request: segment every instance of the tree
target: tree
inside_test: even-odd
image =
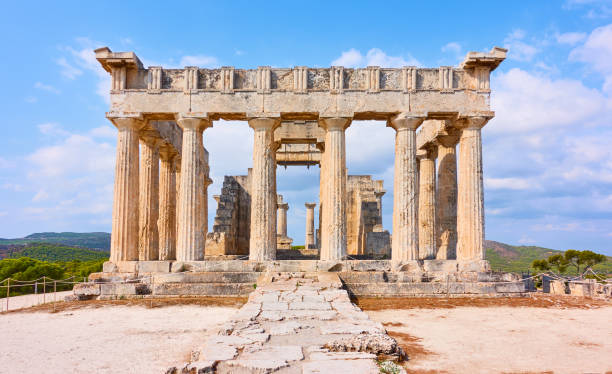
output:
[[[560,274],[564,273],[569,265],[569,264],[568,260],[562,255],[561,254],[557,254],[550,256],[547,260],[548,262],[551,266],[552,267],[556,268],[557,272]]]
[[[537,259],[532,262],[531,266],[537,271],[545,272],[550,270],[552,268],[551,267],[549,263],[546,259]]]
[[[586,272],[589,269],[595,265],[606,261],[606,256],[602,255],[603,254],[598,254],[589,250],[584,250],[586,251],[581,251],[580,256],[579,258],[581,263],[585,265],[584,271]]]

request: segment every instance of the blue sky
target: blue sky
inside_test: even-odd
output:
[[[333,64],[348,66],[458,65],[467,51],[487,51],[495,45],[510,48],[509,57],[493,74],[491,103],[498,116],[483,129],[485,178],[486,238],[514,244],[539,245],[559,249],[591,249],[612,255],[612,18],[612,1],[577,0],[526,2],[329,2],[172,2],[6,2],[0,16],[2,70],[0,160],[0,237],[17,237],[40,231],[110,231],[116,130],[103,116],[108,106],[109,78],[93,58],[92,49],[106,45],[115,51],[134,50],[146,65],[215,67],[229,65],[248,68],[264,65],[291,67],[295,65],[326,66]],[[391,230],[394,132],[380,123],[355,122],[347,131],[347,161],[350,174],[373,174],[376,179],[383,178],[387,192],[383,200],[385,228]],[[203,135],[210,154],[212,184],[208,195],[218,193],[223,175],[245,174],[251,164],[252,132],[245,123],[218,122]],[[318,200],[318,168],[295,167],[278,170],[278,190],[289,203],[289,234],[298,243],[304,243],[305,202]],[[209,228],[216,205],[211,197]],[[228,152],[229,141],[236,146]]]

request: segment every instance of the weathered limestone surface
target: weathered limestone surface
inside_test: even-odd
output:
[[[419,159],[419,235],[419,259],[432,259],[436,258],[437,245],[436,244],[436,213],[435,209],[436,205],[436,169],[435,160],[436,158],[435,149],[428,149]]]
[[[287,236],[287,212],[289,209],[289,205],[283,201],[282,195],[277,195],[277,249],[291,249],[291,245],[294,240]]]
[[[367,315],[350,302],[347,292],[341,289],[341,283],[337,276],[329,273],[306,277],[304,273],[267,275],[257,282],[262,285],[249,295],[249,301],[220,329],[219,334],[207,338],[202,347],[193,351],[191,362],[171,368],[168,373],[178,373],[185,368],[194,372],[214,368],[218,374],[238,372],[259,373],[271,372],[281,369],[285,372],[314,373],[330,372],[345,373],[379,373],[376,363],[377,355],[382,354],[392,359],[403,359],[405,355],[394,339],[388,336],[380,323],[371,321]]]
[[[139,144],[138,131],[143,125],[140,116],[128,116],[126,117],[108,117],[118,129],[113,208],[110,261],[114,262],[125,261],[138,260],[138,232],[139,170]]]
[[[177,198],[176,177],[177,174],[176,169],[177,155],[171,151],[169,147],[163,147],[160,151],[160,171],[159,194],[159,218],[157,223],[159,234],[159,260],[176,260],[176,202]]]
[[[418,179],[416,157],[416,130],[423,121],[425,117],[401,113],[388,122],[388,126],[392,127],[396,130],[395,149],[394,182],[393,236],[392,241],[392,259],[396,261],[413,260],[418,259],[418,230],[417,226],[418,210]]]
[[[305,234],[305,249],[312,249],[316,248],[315,237],[314,211],[315,206],[316,208],[316,203],[305,203],[306,211],[306,227]]]
[[[484,239],[484,207],[483,184],[482,151],[481,128],[488,122],[489,117],[472,117],[465,120],[460,139],[459,172],[457,222],[458,243],[457,248],[457,259],[461,261],[484,260],[485,256]]]
[[[206,187],[204,177],[204,161],[202,137],[204,129],[210,126],[210,122],[206,119],[186,115],[178,118],[177,122],[183,130],[180,189],[177,211],[178,219],[178,235],[176,252],[176,259],[180,261],[195,261],[204,259],[205,239],[207,228],[204,199],[205,193],[202,192]]]
[[[160,155],[159,150],[160,145],[158,139],[146,137],[141,142],[140,173],[139,216],[139,261],[145,261],[158,260],[159,256],[159,234],[157,225],[159,214],[159,159]]]
[[[437,259],[456,259],[457,231],[457,170],[456,147],[458,136],[453,134],[442,136],[438,138],[438,175],[436,200],[437,236],[438,246]]]
[[[389,239],[385,237],[385,232],[388,237],[389,232],[382,229],[382,208],[381,197],[385,193],[382,180],[372,180],[371,176],[367,175],[349,175],[347,181],[347,253],[350,255],[380,255],[378,256],[390,255]]]
[[[275,149],[272,141],[274,130],[279,124],[278,118],[254,118],[249,120],[249,124],[254,130],[253,167],[251,185],[251,218],[250,247],[249,259],[259,261],[274,260],[276,256],[276,209],[277,211]]]
[[[346,209],[346,179],[345,130],[350,124],[351,118],[323,118],[319,124],[326,130],[325,141],[325,168],[321,178],[324,200],[324,206],[322,203],[322,221],[321,225],[323,232],[321,239],[321,260],[338,260],[343,259],[347,256]]]
[[[208,255],[249,255],[251,207],[251,196],[250,192],[252,175],[252,169],[249,169],[247,175],[243,176],[225,176],[221,192],[221,195],[216,196],[217,205],[217,209],[212,232],[207,234],[206,245]]]

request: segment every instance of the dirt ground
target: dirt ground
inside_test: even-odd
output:
[[[541,296],[535,298],[506,299],[363,299],[358,302],[373,319],[382,322],[391,336],[395,337],[411,358],[404,364],[409,373],[612,373],[612,303],[578,298]]]
[[[382,322],[390,334],[400,342],[411,358],[406,363],[407,373],[604,373],[612,370],[612,303],[586,299],[543,296],[534,298],[506,299],[362,299],[356,301],[375,320]],[[3,348],[0,352],[0,372],[16,373],[29,372],[62,373],[154,373],[187,359],[191,350],[203,342],[203,337],[214,332],[245,299],[241,298],[175,298],[169,299],[153,299],[57,303],[54,313],[52,305],[42,305],[18,311],[0,314],[0,335]]]

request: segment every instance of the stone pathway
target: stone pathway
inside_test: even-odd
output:
[[[202,347],[192,352],[192,362],[180,367],[170,368],[166,373],[295,373],[312,374],[317,373],[352,374],[390,372],[400,374],[404,370],[391,362],[384,363],[388,371],[381,371],[376,360],[396,360],[403,355],[395,340],[387,335],[382,325],[369,319],[368,315],[352,304],[337,275],[333,273],[320,273],[311,277],[300,273],[268,275],[259,281],[257,289],[250,294],[248,301],[215,336],[208,337]]]

